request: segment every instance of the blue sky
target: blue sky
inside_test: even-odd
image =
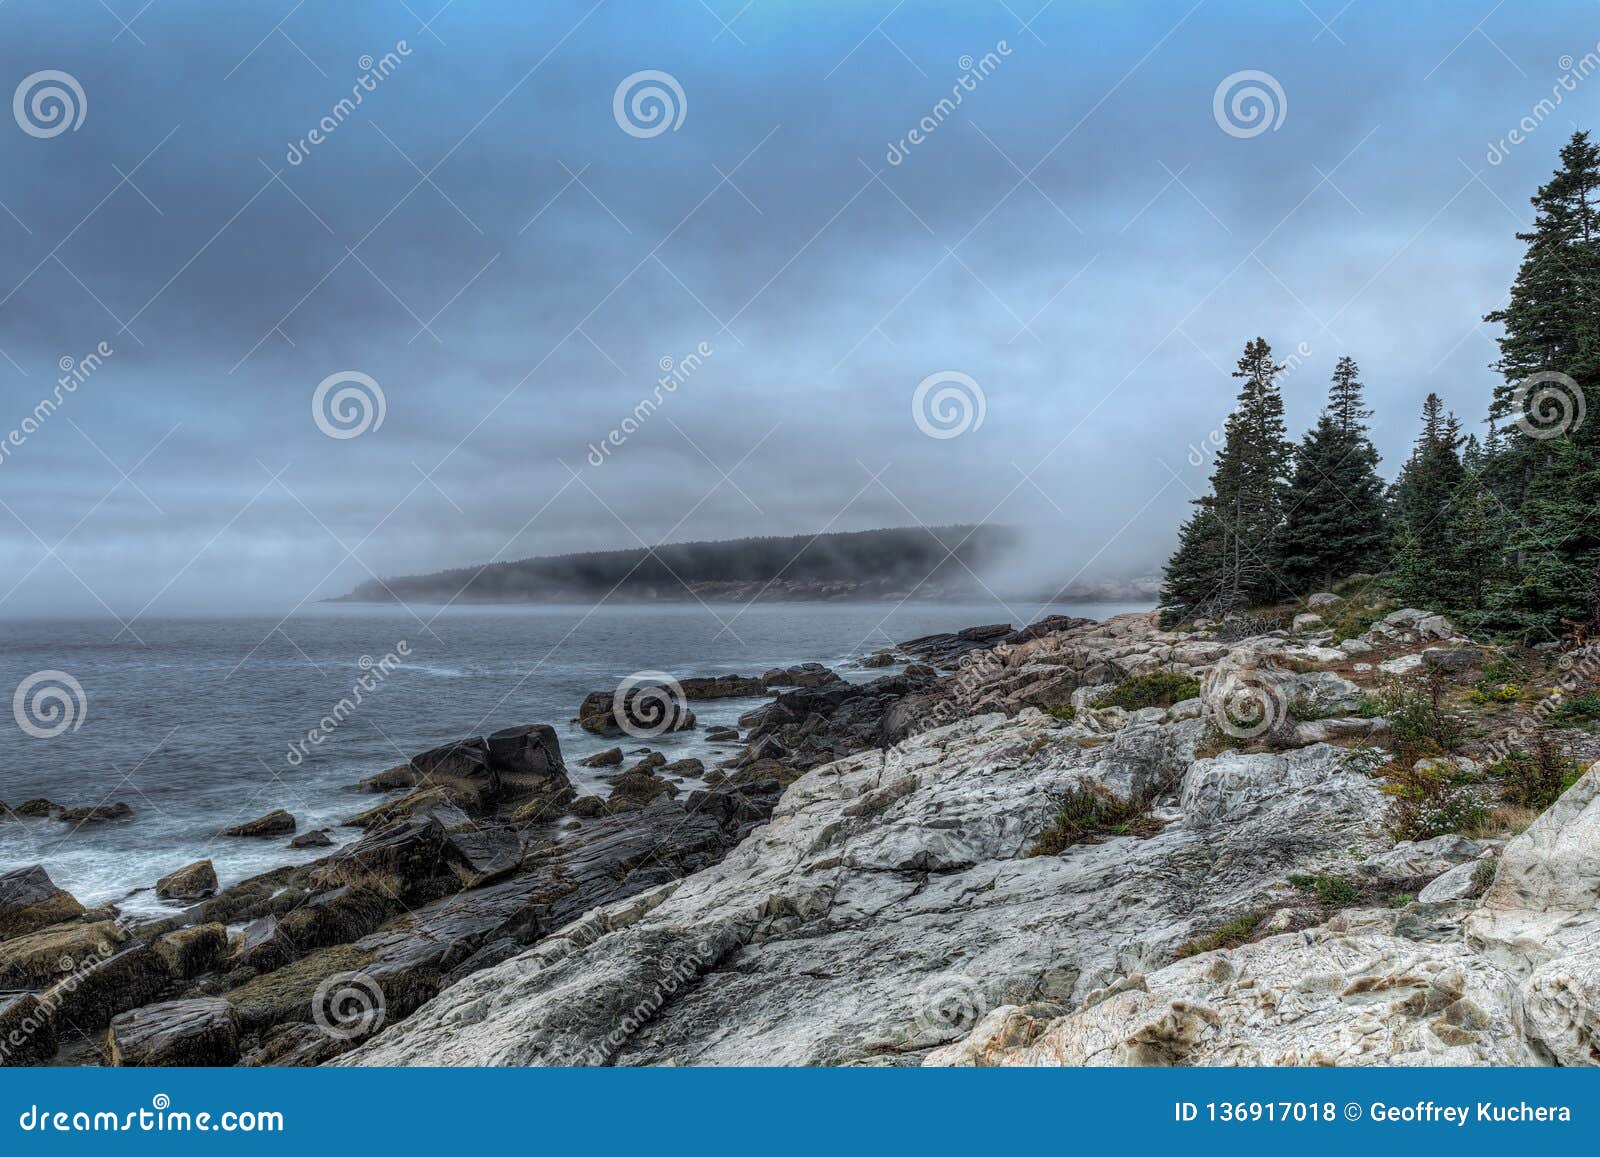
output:
[[[485,560],[672,540],[988,519],[1031,528],[1039,579],[1152,573],[1206,473],[1193,452],[1227,416],[1239,347],[1259,333],[1298,363],[1284,382],[1292,426],[1310,424],[1341,353],[1360,361],[1388,471],[1399,463],[1428,390],[1476,422],[1492,385],[1493,329],[1477,319],[1500,304],[1516,265],[1530,195],[1575,127],[1600,127],[1600,77],[1577,79],[1555,109],[1537,107],[1600,50],[1600,3],[1501,4],[1247,3],[627,3],[230,3],[91,3],[12,0],[0,6],[0,88],[12,93],[41,71],[68,73],[84,95],[82,124],[51,136],[0,116],[0,441],[53,393],[63,359],[114,351],[0,459],[0,614],[158,615],[198,608],[285,611],[368,578]],[[383,423],[353,438],[327,437],[311,413],[317,384],[345,372],[366,375],[383,393]],[[984,396],[983,422],[954,437],[928,437],[911,411],[917,384],[935,374],[963,374]],[[613,114],[617,86],[643,69],[669,73],[682,93],[681,124],[653,136],[627,132]],[[1213,113],[1219,84],[1244,70],[1269,74],[1283,95],[1277,128],[1227,131]],[[703,346],[711,351],[595,466],[589,453],[658,389],[661,366]],[[897,165],[885,157],[988,52],[998,61]],[[387,52],[397,61],[347,116],[334,110]],[[329,115],[337,126],[291,164],[290,149]],[[1492,164],[1488,153],[1527,117],[1535,126]]]

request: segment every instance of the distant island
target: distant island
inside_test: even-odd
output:
[[[656,547],[548,556],[368,581],[333,602],[514,604],[588,601],[608,597],[623,601],[827,601],[881,599],[950,600],[984,595],[984,583],[993,584],[999,560],[1020,545],[1020,536],[1012,528],[990,525],[950,525],[669,544]],[[1153,598],[1154,582],[1137,590],[1101,584],[1040,593],[1071,599]]]

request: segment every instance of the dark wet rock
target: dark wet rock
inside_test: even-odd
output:
[[[473,810],[480,810],[491,805],[499,798],[501,782],[497,771],[491,766],[487,741],[481,737],[459,740],[412,756],[411,764],[419,776],[418,785],[437,787],[447,792],[452,799]]]
[[[265,972],[282,967],[298,954],[297,948],[285,935],[276,915],[267,915],[247,925],[235,939],[228,962],[232,967]]]
[[[746,717],[751,728],[746,751],[734,763],[744,766],[761,759],[776,759],[802,771],[870,747],[886,747],[906,736],[917,720],[915,711],[891,711],[907,697],[929,694],[937,683],[936,677],[903,673],[860,684],[842,682],[815,688],[802,688],[781,694],[766,706]]]
[[[761,679],[764,688],[787,687],[818,687],[843,682],[842,677],[822,664],[813,661],[784,668],[775,668],[764,673]]]
[[[53,1008],[59,1034],[71,1031],[86,1035],[103,1030],[116,1014],[147,1004],[165,995],[173,978],[160,955],[147,944],[132,944],[110,956],[75,968],[44,993],[41,1000]]]
[[[28,800],[11,809],[15,815],[28,818],[47,818],[63,810],[62,806],[42,797]]]
[[[289,846],[294,849],[321,848],[335,846],[335,842],[324,830],[314,830],[296,836],[290,841]]]
[[[762,678],[729,674],[715,677],[697,677],[681,680],[678,684],[687,700],[707,700],[762,696],[766,690]]]
[[[22,993],[10,996],[0,995],[0,1066],[34,1066],[46,1064],[56,1053],[58,1045],[54,1019],[33,993]]]
[[[129,938],[129,933],[113,920],[92,922],[76,922],[56,925],[0,942],[0,991],[43,990],[73,970],[88,967],[113,955]]]
[[[857,660],[857,666],[868,669],[875,669],[895,665],[900,659],[893,650],[881,650]]]
[[[278,809],[251,821],[223,829],[218,835],[230,837],[255,838],[273,838],[293,833],[297,825],[294,817],[286,810]]]
[[[660,773],[665,776],[674,776],[688,778],[698,778],[703,776],[706,769],[703,761],[693,757],[690,757],[664,764],[660,769]]]
[[[130,819],[133,814],[132,807],[121,801],[112,804],[63,809],[55,813],[55,818],[63,822],[77,826],[91,826]]]
[[[156,886],[156,894],[163,899],[186,902],[204,899],[214,895],[218,888],[218,880],[211,860],[207,859],[189,865],[158,880]]]
[[[671,797],[676,796],[680,789],[673,783],[641,765],[614,779],[607,802],[608,811],[615,812],[630,807],[642,807],[662,796]]]
[[[0,994],[0,1067],[21,1067],[43,1065],[55,1055],[58,1045],[54,1022],[50,1012],[34,993]]]
[[[434,786],[424,786],[411,791],[402,797],[379,804],[344,821],[344,826],[374,830],[382,828],[399,820],[417,816],[426,816],[441,808],[454,807],[452,794],[442,787]]]
[[[547,796],[571,785],[554,728],[545,724],[532,724],[503,729],[487,737],[490,762],[500,778],[503,795],[512,800]]]
[[[318,862],[311,873],[314,885],[326,888],[381,879],[387,890],[409,902],[432,891],[436,893],[442,880],[447,888],[452,878],[458,888],[463,875],[471,876],[473,868],[437,818],[430,816],[414,816],[367,835],[362,840]]]
[[[1081,617],[1052,614],[1037,621],[1008,635],[1000,641],[1006,644],[1011,645],[1028,642],[1043,636],[1075,629],[1093,624],[1095,620]]]
[[[361,780],[357,786],[359,790],[376,793],[408,789],[417,786],[420,776],[416,769],[408,763],[396,766]]]
[[[260,1044],[240,1058],[239,1064],[248,1067],[277,1066],[315,1066],[332,1059],[348,1049],[349,1043],[313,1024],[299,1023],[287,1023],[270,1028],[259,1035]]]
[[[741,735],[736,727],[720,726],[707,728],[706,735],[707,740],[714,742],[737,741]]]
[[[513,829],[495,825],[474,825],[461,829],[450,829],[451,840],[465,857],[474,876],[470,883],[475,887],[498,879],[514,871],[521,865],[524,855],[524,842]]]
[[[571,814],[582,818],[594,818],[605,814],[605,801],[602,797],[594,795],[586,795],[576,798],[570,808]]]
[[[580,760],[580,765],[589,768],[620,766],[624,759],[624,755],[620,747],[613,747]]]
[[[107,1060],[111,1066],[229,1066],[239,1058],[238,1020],[229,1002],[218,998],[197,998],[150,1005],[117,1015],[111,1022],[106,1041]]]
[[[85,910],[79,901],[68,892],[55,885],[42,865],[32,865],[0,874],[0,941],[82,916]]]
[[[175,980],[187,980],[215,970],[223,965],[228,954],[229,944],[225,926],[219,923],[203,923],[170,931],[155,938],[151,946]]]
[[[618,718],[617,694],[613,691],[596,691],[589,694],[579,706],[578,724],[585,730],[602,736],[631,735],[642,737],[692,729],[696,724],[695,716],[668,687],[641,685],[628,689],[621,705],[622,718]]]
[[[972,651],[988,649],[1005,641],[1014,633],[1009,623],[966,628],[956,632],[945,632],[920,637],[902,642],[898,646],[901,651],[923,662],[940,667],[954,667],[961,658]]]

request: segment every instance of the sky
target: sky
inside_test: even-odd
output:
[[[374,577],[544,554],[714,538],[988,521],[1023,527],[1031,545],[1006,576],[1018,585],[1155,574],[1208,470],[1208,450],[1237,393],[1229,373],[1246,339],[1264,335],[1291,368],[1282,381],[1293,432],[1312,424],[1340,354],[1360,362],[1387,473],[1399,467],[1429,390],[1475,425],[1493,384],[1494,328],[1479,319],[1504,301],[1535,191],[1575,128],[1600,128],[1599,4],[1447,3],[1139,3],[714,0],[682,3],[234,0],[226,8],[172,0],[10,0],[0,5],[0,95],[14,94],[0,127],[0,616],[103,616],[122,624],[199,610],[283,614]]]

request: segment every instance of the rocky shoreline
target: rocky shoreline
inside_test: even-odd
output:
[[[85,910],[37,865],[0,875],[0,993],[3,1063],[218,1064],[1570,1064],[1600,1061],[1600,771],[1589,770],[1529,825],[1396,839],[1396,724],[1370,704],[1383,686],[1417,677],[1464,697],[1492,656],[1439,617],[1404,608],[1366,616],[1359,634],[1329,629],[1338,597],[1314,613],[1262,629],[1234,622],[1167,632],[1151,614],[982,627],[909,641],[862,664],[902,669],[861,683],[814,665],[756,676],[686,681],[665,727],[693,726],[693,700],[770,696],[739,720],[736,753],[713,769],[619,746],[601,754],[609,793],[578,795],[551,727],[535,724],[444,744],[364,782],[386,798],[351,819],[366,835],[310,864],[281,868],[219,891],[202,864],[161,880],[162,895],[189,905],[165,919],[134,923],[110,908]],[[1512,707],[1438,762],[1488,792],[1481,752],[1520,723]],[[627,735],[633,700],[601,694],[579,716],[592,733]],[[1574,729],[1567,747],[1592,760],[1593,736]]]

